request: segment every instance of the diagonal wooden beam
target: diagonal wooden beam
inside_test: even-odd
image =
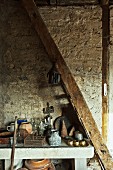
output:
[[[56,62],[56,67],[57,69],[61,75],[62,80],[65,85],[68,92],[71,98],[71,100],[73,105],[76,109],[78,113],[78,117],[82,123],[85,128],[86,132],[90,138],[95,148],[96,153],[98,154],[99,160],[104,168],[106,170],[113,170],[113,163],[111,157],[107,148],[104,142],[96,124],[89,109],[83,96],[80,90],[75,81],[75,80],[68,67],[57,47],[48,30],[45,24],[38,11],[37,7],[34,2],[33,0],[22,0],[25,7],[35,29],[40,37],[44,45],[46,50],[48,53],[49,57],[52,62]]]

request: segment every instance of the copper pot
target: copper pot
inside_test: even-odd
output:
[[[27,170],[48,170],[51,164],[50,160],[46,159],[42,159],[44,160],[26,160],[25,163],[25,167],[29,169]]]

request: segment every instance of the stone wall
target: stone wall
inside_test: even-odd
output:
[[[38,36],[34,30],[26,13],[25,9],[22,8],[19,1],[7,1],[0,5],[0,9],[1,13],[0,18],[0,46],[1,44],[0,53],[0,76],[1,74],[0,83],[0,122],[0,126],[14,120],[15,115],[22,118],[26,116],[28,120],[33,117],[43,117],[43,107],[46,107],[47,102],[54,106],[55,110],[54,117],[55,117],[61,114],[61,105],[68,103],[67,98],[62,98],[56,99],[56,97],[64,93],[61,86],[52,86],[48,84],[47,74],[51,67],[52,66],[48,58],[48,56]]]
[[[13,121],[16,115],[19,117],[27,117],[30,121],[30,118],[35,117],[42,117],[43,115],[42,108],[46,107],[46,103],[49,102],[55,109],[54,118],[62,114],[62,108],[67,106],[68,101],[61,86],[52,86],[48,84],[47,74],[51,67],[50,61],[42,43],[41,42],[30,21],[25,10],[20,4],[20,1],[6,0],[8,1],[1,1],[0,4],[0,127],[2,127],[11,121]],[[88,7],[86,6],[84,7],[59,7],[55,8],[49,7],[44,7],[39,9],[43,18],[46,23],[49,30],[57,45],[75,78],[75,79],[79,86],[98,126],[101,132],[101,55],[101,12],[101,8],[97,6],[92,6]],[[72,118],[74,124],[74,117],[70,115],[70,110],[64,109],[64,112],[68,112],[68,116]]]
[[[101,8],[98,6],[88,6],[82,7],[64,7],[46,8],[48,7],[39,8],[39,10],[51,34],[63,56],[71,71],[74,76],[76,81],[79,86],[91,111],[100,131],[101,131],[101,115],[102,111],[101,110],[102,106],[101,95],[101,79],[102,74],[101,70],[102,62],[101,60],[102,56],[102,45],[101,38],[102,40],[101,19],[102,15],[101,14]]]
[[[46,107],[46,103],[48,102],[55,107],[54,117],[56,117],[62,113],[61,107],[68,103],[68,99],[59,97],[64,93],[61,86],[52,86],[48,85],[47,78],[47,73],[51,67],[51,64],[49,60],[46,52],[27,15],[25,10],[21,6],[19,1],[13,1],[9,0],[1,3],[0,10],[1,11],[0,20],[1,23],[0,28],[1,35],[0,36],[0,43],[1,47],[0,52],[0,76],[1,74],[0,87],[1,94],[0,103],[1,125],[8,123],[10,121],[14,120],[15,114],[19,117],[25,117],[29,118],[39,116],[43,116],[42,109]],[[97,6],[92,6],[88,7],[87,6],[83,7],[56,7],[58,8],[50,7],[45,7],[39,9],[43,18],[44,19],[51,34],[59,48],[62,54],[74,76],[81,90],[99,128],[101,131],[101,35],[101,8]]]

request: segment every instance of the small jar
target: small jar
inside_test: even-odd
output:
[[[79,131],[75,131],[74,137],[76,138],[74,139],[80,141],[83,140],[83,134]]]

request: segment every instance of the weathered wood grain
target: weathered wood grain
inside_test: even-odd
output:
[[[109,50],[110,34],[110,15],[109,6],[109,2],[107,1],[108,4],[106,5],[102,5],[102,135],[106,143],[107,143],[108,133],[108,120],[109,116],[108,107],[108,89],[109,83],[108,85],[109,81]],[[105,89],[105,84],[107,87],[107,89]],[[107,90],[107,92],[105,95],[105,91]]]

